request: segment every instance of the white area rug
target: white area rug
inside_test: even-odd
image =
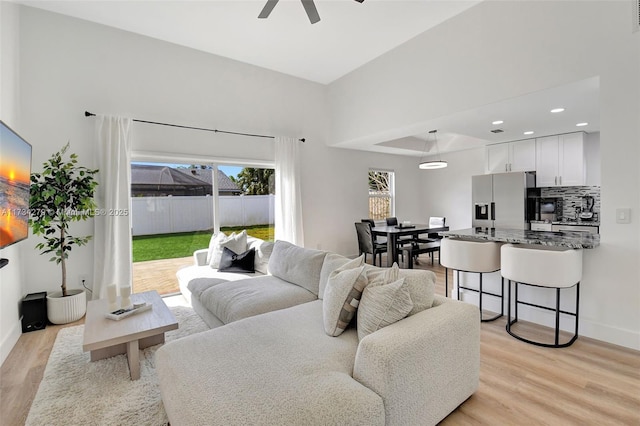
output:
[[[61,329],[58,334],[37,393],[25,424],[34,426],[49,425],[146,425],[154,426],[166,425],[168,421],[162,404],[154,360],[154,355],[159,345],[144,349],[140,354],[141,378],[135,381],[130,380],[126,354],[90,363],[89,352],[82,352],[82,344],[84,325]],[[175,306],[170,308],[178,320],[179,328],[166,333],[166,342],[195,333],[208,330],[207,326],[190,307]]]

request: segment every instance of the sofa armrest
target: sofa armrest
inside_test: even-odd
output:
[[[208,253],[208,249],[202,249],[194,251],[193,255],[194,259],[194,262],[196,266],[204,266],[208,263],[206,262]]]
[[[437,296],[433,307],[393,324],[367,336],[360,341],[355,360],[353,377],[383,398],[387,425],[405,425],[436,424],[474,393],[479,385],[480,353],[480,320],[478,307],[469,304]]]

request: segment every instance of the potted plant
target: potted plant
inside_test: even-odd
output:
[[[73,246],[84,246],[92,236],[74,237],[69,234],[69,227],[72,222],[83,221],[93,216],[95,209],[94,194],[97,183],[94,176],[99,170],[92,170],[78,165],[77,155],[72,153],[67,159],[65,155],[69,147],[69,142],[61,150],[53,154],[49,160],[43,164],[43,172],[31,174],[30,201],[30,216],[29,223],[35,235],[43,236],[44,240],[35,246],[43,254],[52,254],[49,260],[61,265],[61,291],[47,295],[47,308],[49,321],[55,324],[63,324],[75,321],[83,317],[86,312],[86,295],[84,289],[74,290],[67,290],[67,279],[66,262]]]

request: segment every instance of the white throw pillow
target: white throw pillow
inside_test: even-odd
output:
[[[220,232],[216,234],[213,234],[210,240],[208,250],[206,261],[207,264],[210,264],[211,262],[212,257],[214,253],[218,248],[221,241],[223,241],[227,236],[223,233],[225,232]],[[221,254],[221,249],[220,252]]]
[[[247,249],[247,237],[246,230],[244,230],[237,234],[235,232],[221,241],[214,248],[210,261],[209,265],[213,268],[217,269],[219,265],[222,254],[223,248],[226,247],[235,253],[244,253]]]
[[[255,270],[264,274],[268,274],[268,266],[270,257],[273,250],[274,244],[273,242],[267,242],[260,239],[252,239],[252,240],[248,245],[247,249],[255,248],[255,258],[254,262],[255,266]]]
[[[403,278],[388,284],[370,286],[369,284],[364,290],[358,310],[357,315],[357,328],[359,341],[366,336],[382,328],[401,320],[406,317],[413,307],[408,286]]]
[[[388,284],[398,280],[400,272],[400,269],[397,263],[394,262],[392,267],[388,268],[372,267],[368,268],[366,273],[368,282],[367,286],[374,286]]]
[[[327,334],[334,337],[340,335],[346,328],[355,315],[363,291],[367,284],[366,274],[364,264],[364,254],[332,272],[329,277],[325,290],[323,302],[323,319],[325,331]]]

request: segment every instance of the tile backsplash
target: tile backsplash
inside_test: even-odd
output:
[[[541,197],[546,198],[563,198],[563,218],[569,218],[573,219],[575,216],[575,207],[579,207],[582,206],[582,197],[587,195],[594,197],[594,205],[593,212],[600,213],[601,199],[599,186],[574,186],[570,187],[547,187],[541,188]]]

